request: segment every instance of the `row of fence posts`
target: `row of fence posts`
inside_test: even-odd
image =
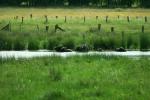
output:
[[[143,34],[145,30],[144,25],[142,25],[141,31]],[[101,31],[101,26],[103,25],[99,24],[98,25],[98,31]],[[113,27],[111,27],[111,33],[115,32],[115,28]]]
[[[45,17],[45,23],[48,23],[48,16],[47,15],[43,16]],[[109,20],[109,16],[106,16],[105,18],[106,24]],[[148,21],[148,19],[146,15],[144,18],[145,23],[149,22]],[[67,16],[64,17],[64,22],[67,23]],[[129,16],[127,16],[127,22],[131,22],[129,21],[131,20]],[[83,17],[83,21],[85,24],[86,20],[86,16]],[[21,17],[21,22],[24,23],[24,17]],[[31,13],[30,16],[31,20],[33,17],[33,15]],[[15,17],[14,18],[14,19],[18,19],[20,17],[17,16]],[[96,20],[100,19],[99,18],[99,16],[96,16]],[[58,16],[54,16],[56,17],[57,20],[58,18]],[[136,16],[136,19],[138,19],[138,16]],[[118,16],[118,20],[120,17],[121,16]]]
[[[7,30],[11,31],[11,23],[9,21],[9,24],[2,29]],[[48,32],[49,30],[49,26],[47,24],[45,27],[45,31]],[[100,24],[98,24],[98,30],[100,33],[102,25]],[[144,33],[145,31],[145,29],[144,25],[142,25],[141,32]],[[115,28],[113,27],[112,26],[110,32],[113,33],[115,32]],[[40,29],[39,25],[35,26],[37,27],[37,31],[41,30]],[[22,24],[20,24],[20,32],[22,29]],[[56,30],[55,29],[55,31],[56,31]]]
[[[21,17],[21,21],[20,28],[21,31],[22,25],[24,22],[24,17]],[[48,23],[48,16],[47,15],[43,16],[45,17],[45,24]],[[101,28],[101,24],[98,24],[98,29],[100,32]],[[109,16],[104,17],[106,18],[106,24],[108,22],[109,18]],[[130,18],[131,17],[127,16],[127,22],[130,22]],[[83,19],[84,23],[86,22],[86,18],[84,15]],[[147,16],[144,17],[146,23],[147,22],[148,22]],[[67,16],[66,15],[64,21],[66,24],[67,20]],[[47,27],[45,28],[48,33],[49,27],[49,26],[45,26]],[[114,27],[111,27],[111,32],[114,32]],[[142,33],[144,33],[144,26],[142,26]],[[17,16],[15,17],[14,18],[14,19],[18,19],[20,17]],[[31,13],[30,16],[31,20],[33,17],[33,16]],[[100,19],[99,18],[99,16],[96,16],[96,20]],[[38,25],[37,24],[37,29],[39,32],[39,28],[40,29]],[[56,19],[58,19],[58,16],[55,16]],[[118,20],[120,18],[119,14],[118,16]],[[138,19],[138,15],[136,18]]]

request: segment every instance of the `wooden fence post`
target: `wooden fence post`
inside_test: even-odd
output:
[[[147,23],[147,16],[145,16],[145,23]]]
[[[100,32],[101,28],[101,24],[98,24],[98,29]]]
[[[127,16],[127,21],[130,22],[130,18],[131,17]]]
[[[33,16],[31,13],[30,16],[31,20]]]
[[[108,21],[108,16],[106,16],[106,24]]]
[[[67,21],[67,17],[65,15],[65,24]]]
[[[114,27],[111,27],[111,33],[115,32],[114,31]]]
[[[24,17],[22,17],[22,24],[24,21]]]
[[[84,17],[83,20],[84,18],[84,22],[85,24],[86,19],[85,15]]]
[[[142,25],[142,33],[144,33],[144,25]]]

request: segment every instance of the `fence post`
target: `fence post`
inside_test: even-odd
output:
[[[114,31],[114,27],[111,27],[111,33],[115,32]]]
[[[118,19],[120,19],[120,16],[118,14]]]
[[[144,25],[142,25],[142,33],[144,33]]]
[[[31,13],[30,16],[31,20],[33,16]]]
[[[65,24],[67,21],[67,17],[65,15]]]
[[[98,16],[96,16],[96,20],[98,20]]]
[[[100,32],[101,28],[101,24],[98,24],[98,29]]]
[[[108,16],[106,16],[106,24],[108,21]]]
[[[22,17],[22,24],[24,21],[24,17]]]
[[[127,21],[130,22],[130,18],[131,17],[127,16]]]
[[[86,19],[85,15],[84,17],[83,20],[84,18],[84,22],[85,24]]]
[[[45,23],[48,23],[48,18],[46,14],[45,17]]]
[[[145,16],[145,23],[147,23],[147,16]]]
[[[49,28],[49,26],[46,26],[46,32],[48,32]]]

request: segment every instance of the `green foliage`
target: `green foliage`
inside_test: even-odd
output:
[[[148,36],[149,35],[145,33],[141,33],[140,36],[140,50],[143,51],[149,50],[150,46],[150,40]]]
[[[23,39],[19,38],[16,38],[13,43],[13,50],[26,50],[26,43]]]
[[[75,47],[75,42],[73,38],[66,38],[62,40],[62,45],[68,48],[69,49],[74,49]]]
[[[38,50],[39,48],[39,41],[35,39],[30,39],[28,43],[28,50]]]
[[[50,38],[48,39],[47,48],[48,50],[52,50],[57,46],[58,46],[60,42],[58,38],[56,37],[52,37],[54,38]]]

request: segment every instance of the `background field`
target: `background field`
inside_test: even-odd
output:
[[[11,26],[11,32],[0,31],[2,41],[0,45],[4,44],[6,45],[1,46],[1,50],[13,50],[11,49],[18,50],[31,49],[35,50],[40,49],[48,49],[53,50],[55,46],[61,45],[65,46],[70,49],[75,49],[78,45],[87,44],[90,48],[92,50],[100,48],[108,50],[114,50],[115,48],[123,46],[125,48],[133,50],[142,48],[145,49],[150,49],[150,28],[149,30],[150,24],[150,9],[124,9],[126,10],[120,9],[89,9],[85,8],[85,9],[78,8],[74,9],[56,8],[46,8],[48,9],[40,8],[0,8],[0,28],[4,27],[4,26],[10,22]],[[58,31],[54,33],[54,28],[56,24],[65,29],[65,32]],[[141,37],[142,29],[143,24],[145,29],[144,37],[145,38]],[[48,18],[48,23],[45,23],[45,14]],[[44,27],[49,26],[49,30],[47,33]],[[101,24],[101,31],[98,30],[98,24]],[[114,27],[114,32],[111,32],[111,27]],[[30,19],[30,14],[32,14],[34,18]],[[129,16],[130,22],[127,21],[127,16]],[[65,24],[65,16],[68,18]],[[106,16],[108,16],[108,22],[106,22]],[[145,22],[145,15],[147,18],[147,22]],[[22,17],[24,17],[24,21],[22,24]],[[19,19],[14,19],[17,15]],[[124,32],[124,37],[122,37],[122,32]],[[40,27],[38,31],[37,25]],[[21,44],[17,44],[20,40]],[[31,44],[33,46],[27,46]],[[85,23],[84,20],[84,15],[85,17]],[[141,40],[143,42],[141,45]],[[98,19],[95,18],[98,16]],[[58,18],[55,17],[58,16]]]

